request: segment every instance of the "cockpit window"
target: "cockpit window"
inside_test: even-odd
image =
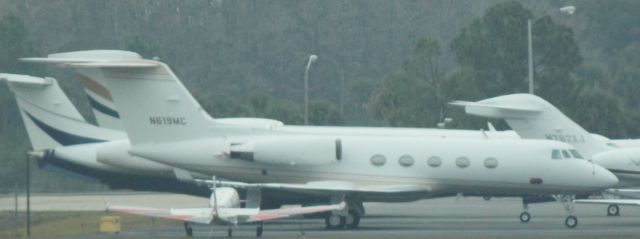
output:
[[[571,158],[571,156],[567,150],[562,150],[563,157],[566,159],[569,158]]]
[[[562,159],[562,157],[560,151],[561,150],[553,150],[552,153],[551,158],[554,159]]]
[[[575,158],[579,159],[583,159],[583,158],[579,152],[577,150],[573,149],[571,149],[570,152],[573,156]]]

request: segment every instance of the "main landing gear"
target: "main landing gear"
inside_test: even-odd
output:
[[[332,212],[325,217],[325,221],[326,229],[332,230],[353,229],[358,229],[361,218],[364,214],[364,208],[362,203],[348,203],[346,208],[341,211],[336,211]]]
[[[607,211],[607,216],[618,216],[620,215],[620,211],[619,206],[615,204],[612,204],[608,206]]]
[[[326,229],[333,230],[344,229],[346,223],[346,219],[344,216],[340,216],[340,215],[332,213],[325,217],[325,221]]]
[[[519,218],[522,223],[526,223],[530,221],[531,217],[531,215],[527,212],[526,211],[521,213]]]
[[[332,230],[353,229],[358,229],[361,217],[360,213],[353,209],[349,210],[348,214],[344,216],[337,214],[329,214],[325,219],[326,229]]]
[[[189,237],[193,237],[193,229],[189,224],[188,222],[184,222],[184,228],[187,236]]]
[[[262,222],[260,222],[258,227],[256,229],[256,237],[261,237],[263,232],[263,227],[264,223]]]

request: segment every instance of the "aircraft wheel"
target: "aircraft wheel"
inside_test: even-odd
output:
[[[618,216],[620,215],[619,206],[615,204],[612,204],[608,206],[607,211],[607,216]]]
[[[256,230],[256,237],[261,237],[263,232],[263,226],[261,225],[257,227]]]
[[[526,223],[530,221],[531,217],[529,213],[527,212],[522,212],[519,217],[519,218],[522,223]]]
[[[332,214],[324,218],[325,219],[326,229],[335,230],[344,229],[346,221],[346,217]]]
[[[565,220],[565,225],[569,228],[575,228],[578,224],[578,219],[574,216],[568,216]]]
[[[190,227],[186,229],[186,233],[188,237],[193,237],[193,229]]]
[[[230,227],[228,230],[228,237],[232,237],[233,231]]]
[[[191,226],[189,226],[189,225],[186,221],[184,224],[185,231],[188,237],[193,237],[193,230]]]
[[[356,229],[358,228],[361,217],[360,212],[359,214],[357,210],[349,210],[349,213],[345,220],[346,228],[349,229]]]

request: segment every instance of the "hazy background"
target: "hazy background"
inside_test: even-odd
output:
[[[455,120],[448,127],[475,129],[485,127],[485,121],[464,115],[460,109],[447,107],[446,102],[453,100],[474,100],[527,90],[526,19],[540,17],[533,26],[536,93],[555,104],[588,130],[613,138],[639,137],[640,48],[640,0],[527,1],[470,0],[392,1],[371,0],[351,1],[229,1],[225,0],[157,1],[56,0],[52,1],[0,0],[0,72],[56,77],[87,119],[93,120],[87,102],[71,72],[54,68],[21,64],[16,57],[39,56],[58,52],[93,49],[120,49],[137,51],[146,57],[158,57],[169,64],[186,86],[214,117],[247,116],[274,118],[289,124],[301,124],[303,120],[303,75],[309,54],[319,55],[310,72],[310,121],[317,125],[355,125],[433,127],[446,116]],[[12,95],[5,84],[0,84],[0,192],[9,192],[23,183],[24,154],[29,144]],[[60,174],[35,170],[35,189],[39,191],[103,189],[100,185]],[[551,10],[574,4],[578,9],[572,16]]]

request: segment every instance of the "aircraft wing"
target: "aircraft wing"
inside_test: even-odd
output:
[[[629,193],[640,193],[640,189],[609,189],[604,192],[612,194]]]
[[[150,208],[144,207],[122,206],[107,206],[106,210],[108,211],[124,213],[129,214],[138,215],[161,218],[182,221],[198,223],[204,224],[208,224],[212,223],[215,213],[214,208],[186,208],[182,209],[164,208]]]
[[[288,217],[296,215],[316,213],[320,212],[324,212],[344,209],[346,205],[343,201],[342,203],[333,205],[329,205],[311,206],[304,207],[282,208],[278,209],[262,210],[257,214],[249,216],[247,222],[262,221]]]
[[[627,205],[640,206],[640,200],[636,199],[582,199],[580,200],[575,200],[575,203],[592,204],[608,204]]]
[[[361,186],[349,181],[316,181],[303,184],[271,183],[248,183],[229,181],[215,181],[216,185],[233,187],[238,188],[261,188],[281,190],[309,194],[362,194],[390,194],[413,193],[429,193],[428,189],[422,186],[416,185],[390,185],[368,186]],[[200,180],[198,181],[210,184],[214,182],[210,180]]]

